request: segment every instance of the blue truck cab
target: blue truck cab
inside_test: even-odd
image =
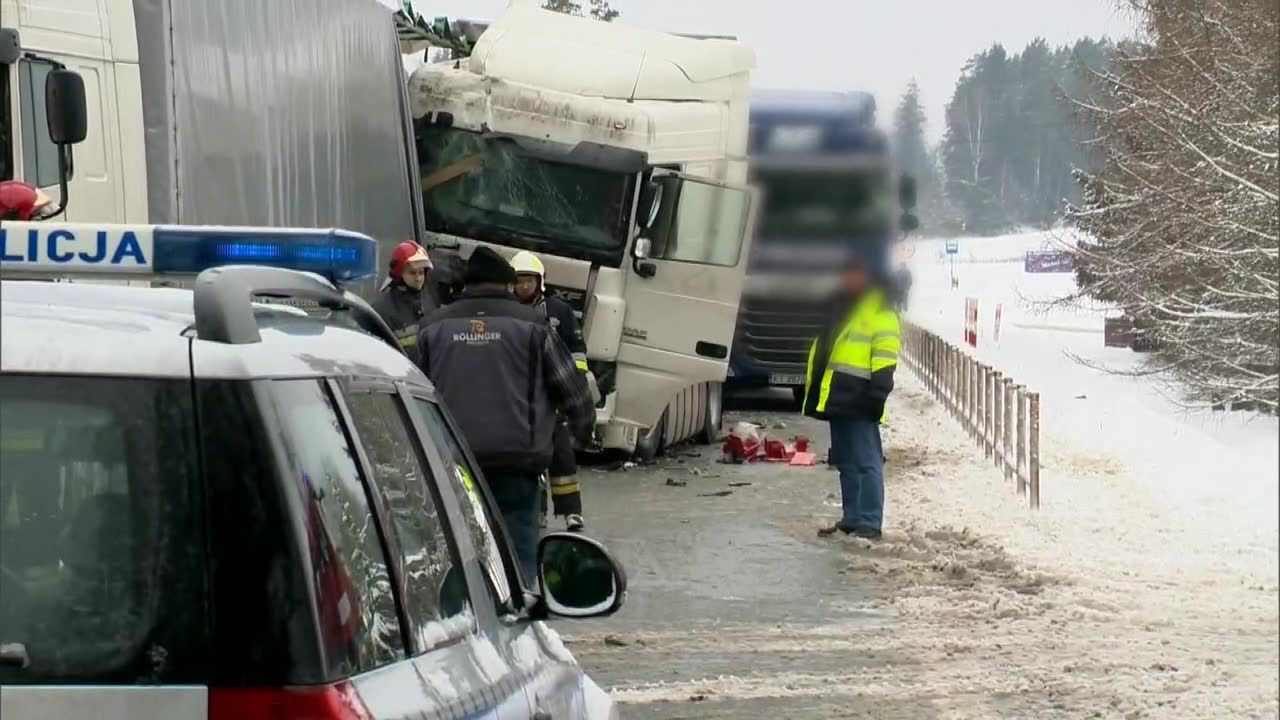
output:
[[[752,183],[762,189],[763,203],[741,303],[726,385],[730,388],[771,386],[792,388],[797,400],[802,397],[808,349],[825,322],[830,298],[838,283],[838,272],[851,253],[861,253],[874,264],[887,265],[891,245],[912,217],[898,215],[900,192],[895,188],[889,143],[884,133],[875,127],[875,98],[864,92],[758,91],[753,94],[750,115],[749,163]]]

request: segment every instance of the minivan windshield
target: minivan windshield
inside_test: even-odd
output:
[[[618,265],[628,238],[635,175],[553,161],[529,155],[511,141],[488,139],[470,131],[429,127],[422,130],[418,143],[427,229],[434,231],[515,247]]]
[[[198,678],[205,652],[204,556],[200,485],[197,481],[190,387],[182,380],[0,375],[0,684],[185,682]]]

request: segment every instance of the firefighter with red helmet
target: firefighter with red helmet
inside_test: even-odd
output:
[[[0,220],[19,221],[38,221],[53,215],[58,209],[49,197],[37,188],[20,181],[11,180],[0,182]]]
[[[429,290],[428,278],[433,265],[425,249],[415,242],[409,241],[397,245],[391,254],[387,277],[382,286],[379,296],[372,302],[372,306],[379,314],[398,338],[401,346],[411,359],[417,360],[416,344],[422,318],[437,306]]]

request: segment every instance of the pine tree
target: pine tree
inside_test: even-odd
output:
[[[578,16],[582,15],[582,4],[571,0],[545,0],[542,6],[543,9],[549,10],[566,14]]]
[[[1106,65],[1114,49],[1106,40],[1084,39],[1071,48],[1051,49],[1043,39],[1037,39],[1013,56],[997,45],[969,59],[945,113],[947,127],[941,150],[946,197],[962,216],[967,231],[992,234],[1017,226],[1047,227],[1060,221],[1067,205],[1079,199],[1079,188],[1072,178],[1074,171],[1086,171],[1096,163],[1086,142],[1093,134],[1090,121],[1080,116],[1078,100],[1086,94],[1089,78]]]
[[[579,16],[585,15],[600,21],[609,22],[619,17],[620,12],[611,6],[609,0],[587,0],[587,6],[585,14],[582,3],[571,0],[544,0],[542,8],[570,15]]]
[[[606,22],[609,22],[617,18],[621,13],[617,10],[612,8],[607,0],[589,0],[589,15],[594,19]]]
[[[941,183],[935,157],[929,148],[926,139],[927,120],[921,100],[918,85],[914,77],[909,83],[894,113],[892,142],[897,166],[905,174],[914,178],[917,184],[918,214],[925,232],[935,230],[942,224],[945,213],[941,193]]]

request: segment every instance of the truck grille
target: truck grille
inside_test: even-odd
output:
[[[827,311],[826,305],[818,302],[788,302],[743,298],[739,318],[739,343],[736,349],[747,354],[750,360],[774,373],[804,373],[810,345],[823,328]]]

